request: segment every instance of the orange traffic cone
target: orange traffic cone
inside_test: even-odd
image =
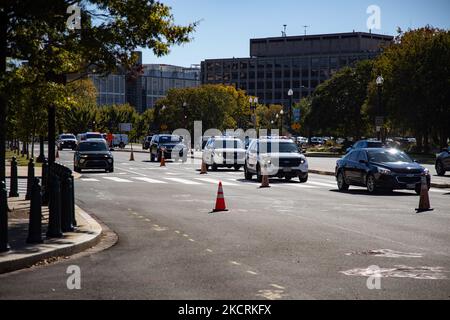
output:
[[[220,212],[228,211],[228,209],[226,209],[226,207],[223,190],[222,183],[223,182],[219,182],[219,184],[216,202],[215,209],[211,213]]]
[[[267,174],[267,167],[265,166],[262,171],[262,182],[260,188],[270,188],[269,182],[269,178]]]
[[[163,148],[161,151],[161,156],[160,167],[164,167],[166,166],[165,161],[165,157],[164,155],[165,151]]]
[[[55,159],[56,158],[57,160],[60,156],[59,155],[59,151],[57,148],[56,153]]]
[[[202,158],[202,161],[201,170],[200,174],[207,174],[207,169],[206,164]]]
[[[428,188],[427,180],[425,176],[422,177],[421,186],[421,191],[420,195],[419,208],[416,209],[417,213],[431,211],[435,210],[431,208],[430,204]]]
[[[134,156],[133,150],[131,150],[130,158],[129,161],[135,161]]]

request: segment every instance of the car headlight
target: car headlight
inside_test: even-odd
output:
[[[429,169],[425,168],[424,167],[423,175],[427,175],[426,176],[430,175],[430,173]]]
[[[79,162],[82,164],[86,161],[84,158],[81,158]]]
[[[305,164],[306,163],[306,159],[303,159],[303,157],[300,161],[301,164]]]
[[[382,174],[383,175],[389,175],[391,174],[391,170],[383,168],[378,168],[378,173]]]
[[[84,158],[88,158],[88,156],[86,155],[82,155],[79,157]]]
[[[108,161],[111,165],[113,163],[113,159],[112,158],[108,158],[107,162]]]
[[[224,155],[220,152],[216,154],[219,156],[217,157],[222,157]]]

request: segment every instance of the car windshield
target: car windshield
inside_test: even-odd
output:
[[[259,144],[259,151],[262,153],[278,153],[276,152],[283,153],[299,153],[298,148],[296,144],[292,142],[272,142],[268,143],[264,142]]]
[[[163,144],[168,143],[176,143],[181,142],[181,137],[179,136],[160,136],[159,142]]]
[[[214,148],[217,149],[233,148],[235,149],[239,148],[242,149],[243,147],[243,145],[241,141],[239,140],[216,140],[214,143]]]
[[[75,139],[75,136],[73,135],[62,135],[61,138],[62,140]]]
[[[79,144],[78,149],[78,151],[108,151],[108,149],[105,143],[99,142],[87,142]]]
[[[100,134],[86,134],[86,139],[103,139],[103,136]]]
[[[369,161],[374,162],[384,163],[403,162],[409,163],[413,162],[411,158],[403,152],[399,151],[400,150],[390,149],[392,150],[374,151],[368,151],[369,159]]]

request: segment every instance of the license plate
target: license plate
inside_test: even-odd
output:
[[[284,168],[284,172],[291,172],[292,170],[292,168]]]
[[[405,187],[407,187],[407,189],[415,189],[416,185],[414,184],[409,184]]]

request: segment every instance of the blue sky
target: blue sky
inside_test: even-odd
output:
[[[193,64],[199,64],[203,59],[214,58],[249,57],[249,39],[259,37],[280,36],[283,25],[287,24],[287,35],[300,35],[304,33],[303,25],[309,25],[308,34],[315,34],[358,31],[368,31],[366,23],[369,16],[366,12],[369,5],[378,5],[381,10],[381,29],[372,32],[394,35],[398,26],[403,29],[420,27],[429,24],[439,28],[450,29],[450,0],[312,0],[306,1],[298,0],[160,0],[171,8],[177,24],[184,24],[195,21],[200,21],[197,31],[193,35],[193,42],[182,46],[174,47],[168,56],[156,58],[150,50],[144,50],[144,63],[162,63],[185,66]]]

